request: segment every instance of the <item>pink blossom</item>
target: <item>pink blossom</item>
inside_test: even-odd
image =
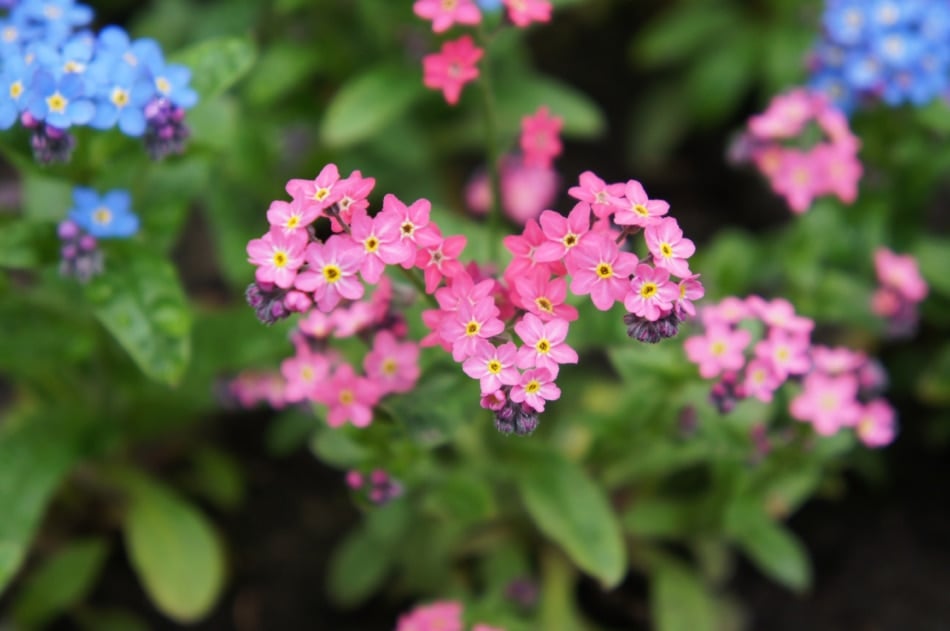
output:
[[[578,318],[577,308],[564,303],[567,293],[567,283],[565,279],[560,277],[551,279],[549,273],[545,270],[536,269],[532,272],[515,279],[515,291],[512,295],[517,297],[518,306],[536,315],[542,320],[547,321],[558,318],[571,322]]]
[[[623,199],[626,203],[624,207],[618,209],[613,220],[619,225],[645,227],[657,222],[658,218],[668,213],[670,205],[665,201],[656,199],[650,200],[641,183],[636,180],[630,180],[626,183]]]
[[[874,252],[874,264],[878,279],[886,287],[894,289],[908,300],[914,302],[920,302],[925,298],[928,292],[928,286],[921,276],[916,259],[910,255],[899,255],[886,248],[880,247]]]
[[[299,269],[305,262],[305,250],[309,238],[306,231],[286,232],[279,228],[273,228],[261,238],[252,240],[247,244],[248,261],[257,266],[255,277],[258,283],[273,283],[284,290],[293,286]]]
[[[509,396],[512,401],[525,404],[539,413],[543,412],[545,408],[545,402],[556,400],[560,397],[562,391],[553,383],[554,377],[547,368],[542,367],[527,371],[522,375],[520,383],[513,386]]]
[[[323,340],[327,339],[333,334],[334,326],[333,321],[328,314],[318,310],[311,310],[298,323],[298,329],[307,336],[319,340]]]
[[[502,159],[500,164],[502,209],[509,218],[521,226],[536,217],[555,200],[560,177],[552,167],[527,166],[521,157],[512,155]],[[488,214],[492,203],[492,194],[488,174],[483,170],[472,177],[466,186],[465,192],[466,202],[470,210],[479,215]]]
[[[780,329],[773,329],[769,331],[768,337],[757,343],[754,350],[755,356],[768,363],[782,382],[791,375],[800,375],[806,373],[811,367],[811,361],[808,356],[809,342],[807,337],[799,335],[794,335]]]
[[[421,316],[423,323],[431,331],[420,340],[420,346],[423,347],[441,346],[446,352],[452,352],[452,345],[442,337],[441,332],[442,325],[448,318],[453,317],[455,312],[448,312],[441,309],[428,309],[422,311]]]
[[[856,432],[861,441],[869,447],[881,447],[891,443],[894,439],[896,432],[895,410],[885,399],[875,399],[860,408],[856,425]]]
[[[709,379],[716,376],[723,372],[734,371],[739,371],[745,364],[744,350],[751,340],[751,334],[743,329],[733,329],[721,325],[707,328],[704,335],[691,337],[684,344],[684,348],[690,361],[698,365],[701,377]]]
[[[400,237],[400,216],[392,211],[382,211],[371,219],[364,209],[353,212],[350,227],[350,235],[355,242],[363,246],[364,256],[360,271],[365,281],[374,284],[378,282],[387,264],[400,264],[415,256],[415,251],[410,244]]]
[[[422,248],[434,246],[441,242],[441,236],[436,226],[430,222],[431,203],[425,199],[416,200],[408,207],[394,195],[388,193],[383,199],[383,212],[394,212],[399,220],[400,238],[418,248]],[[401,265],[407,269],[411,268],[415,262],[414,258],[410,258]]]
[[[830,144],[823,144],[815,147],[811,153],[810,157],[819,172],[823,173],[824,188],[822,192],[836,195],[843,203],[852,204],[858,196],[858,186],[863,170],[862,166],[853,150]]]
[[[606,234],[599,233],[588,236],[575,250],[573,256],[571,292],[577,295],[589,295],[596,308],[602,311],[608,311],[615,302],[624,300],[630,288],[630,277],[639,263],[635,254],[620,251],[617,243]]]
[[[565,261],[570,257],[573,250],[580,242],[582,238],[590,229],[590,205],[585,202],[580,202],[575,206],[567,217],[551,210],[544,211],[539,218],[540,225],[547,241],[539,246],[534,255],[535,260],[540,262]]]
[[[802,392],[791,401],[789,409],[792,416],[798,420],[810,422],[819,434],[826,436],[836,433],[840,427],[852,426],[858,421],[860,412],[856,399],[858,388],[858,381],[853,375],[831,376],[818,372],[813,372],[805,377]]]
[[[667,269],[659,268],[654,268],[646,264],[639,264],[635,269],[635,275],[630,284],[631,291],[627,294],[624,300],[624,305],[627,311],[650,321],[656,321],[671,310],[674,302],[679,296],[678,286],[670,282],[670,273]]]
[[[490,346],[489,339],[501,333],[504,329],[504,324],[497,318],[498,310],[492,298],[487,297],[474,304],[462,301],[459,305],[458,310],[447,317],[441,322],[440,333],[441,337],[452,344],[452,356],[455,361],[462,361],[466,358],[478,354],[481,350]]]
[[[502,0],[507,9],[509,18],[514,25],[521,28],[525,28],[533,22],[538,22],[542,23],[550,21],[553,6],[549,0]]]
[[[682,280],[678,283],[679,293],[679,297],[676,303],[682,311],[682,312],[691,316],[696,316],[696,310],[692,301],[700,299],[704,296],[705,290],[702,284],[698,279],[700,274],[696,274]]]
[[[418,17],[432,21],[433,32],[440,33],[446,31],[455,24],[475,25],[481,22],[482,16],[479,7],[471,0],[416,0],[413,6],[413,11]]]
[[[610,217],[615,211],[626,208],[626,201],[621,198],[625,195],[626,184],[614,184],[608,185],[591,171],[586,171],[579,176],[579,186],[572,187],[567,191],[571,197],[590,204],[593,214],[599,218]]]
[[[340,195],[337,205],[339,209],[340,219],[348,224],[354,212],[361,210],[368,211],[369,203],[368,197],[375,185],[375,178],[364,178],[359,170],[354,170],[348,178],[340,180],[336,186]],[[336,217],[331,217],[331,224],[333,232],[342,232],[343,228],[338,222]]]
[[[401,615],[395,631],[463,631],[462,612],[462,604],[456,601],[440,601],[417,607],[407,614]]]
[[[305,352],[284,360],[281,365],[281,372],[286,382],[284,393],[286,400],[293,403],[302,401],[313,396],[315,385],[326,378],[330,371],[329,361],[323,355]]]
[[[482,395],[488,395],[498,390],[504,385],[516,385],[520,379],[520,373],[515,367],[517,356],[517,348],[513,343],[509,342],[497,347],[490,345],[479,347],[474,354],[464,361],[462,368],[469,377],[479,380]]]
[[[315,242],[309,244],[306,251],[306,258],[309,266],[308,270],[299,274],[294,285],[298,290],[313,292],[315,301],[320,311],[329,312],[343,299],[357,300],[363,296],[364,288],[356,276],[364,257],[363,248],[344,235],[331,235],[325,243]]]
[[[507,402],[507,396],[503,390],[499,389],[481,396],[480,401],[480,407],[494,411],[498,411],[502,409]]]
[[[314,180],[294,179],[289,180],[286,186],[286,191],[295,200],[318,211],[324,210],[338,201],[342,195],[338,185],[340,177],[336,164],[330,163],[325,166]]]
[[[331,427],[339,427],[348,421],[358,427],[366,427],[371,423],[373,407],[377,404],[381,396],[381,388],[373,381],[356,375],[352,366],[343,362],[335,371],[330,379],[318,382],[314,389],[314,400],[329,407],[327,422]]]
[[[492,295],[495,283],[494,279],[485,279],[476,285],[468,272],[464,270],[448,280],[447,285],[436,290],[435,297],[442,310],[448,312],[453,312],[458,310],[460,303],[474,304]]]
[[[297,200],[289,202],[274,200],[267,211],[267,219],[271,226],[280,228],[286,233],[303,230],[317,219],[321,212],[316,207],[304,204]]]
[[[341,339],[352,337],[369,328],[375,323],[375,315],[373,307],[367,302],[360,301],[350,304],[347,308],[335,308],[329,317],[333,323],[336,338]]]
[[[749,119],[748,127],[751,133],[761,139],[791,138],[799,134],[803,130],[805,123],[814,115],[814,102],[810,94],[806,90],[798,89],[774,97],[766,111]]]
[[[364,481],[363,474],[357,470],[351,470],[347,472],[345,479],[347,486],[354,491],[358,490],[363,487]]]
[[[797,335],[806,336],[810,334],[814,327],[814,321],[809,318],[797,315],[792,304],[786,299],[778,298],[767,301],[756,295],[748,296],[746,303],[751,312],[757,316],[768,325]]]
[[[416,267],[422,269],[424,274],[426,292],[430,294],[434,292],[443,278],[451,278],[456,275],[464,272],[464,267],[457,259],[468,241],[464,235],[454,235],[441,240],[437,245],[418,250],[415,262]]]
[[[653,256],[654,265],[667,269],[673,275],[683,278],[691,275],[687,259],[695,253],[695,246],[691,240],[683,237],[683,233],[675,218],[665,218],[652,223],[645,228],[644,236],[649,250]]]
[[[551,116],[546,106],[541,106],[535,114],[523,117],[521,123],[520,146],[524,154],[524,162],[526,166],[535,166],[545,168],[550,167],[553,161],[563,150],[559,136],[563,123],[563,119],[557,116]]]
[[[728,296],[717,304],[707,305],[702,308],[701,313],[703,324],[707,327],[713,326],[719,324],[736,324],[745,318],[750,316],[752,312],[746,301],[734,296]]]
[[[867,361],[867,357],[862,353],[843,347],[816,346],[811,347],[811,355],[815,370],[831,375],[839,375],[859,370]]]
[[[772,401],[774,392],[785,380],[775,372],[771,362],[760,359],[752,359],[746,368],[743,386],[745,396],[753,397],[763,402],[767,403]]]
[[[467,82],[475,80],[479,75],[479,71],[476,65],[483,55],[483,50],[475,46],[471,37],[466,35],[457,40],[444,42],[440,53],[429,54],[423,58],[424,74],[424,86],[435,89],[441,89],[448,104],[454,105],[458,102],[462,89]]]
[[[516,279],[538,270],[559,275],[559,271],[566,273],[560,261],[554,261],[550,264],[539,262],[536,258],[537,250],[547,242],[547,238],[537,222],[531,219],[526,223],[521,235],[508,235],[503,238],[503,244],[514,256],[505,270],[504,275],[510,285],[514,285]],[[557,266],[560,270],[554,271]]]
[[[526,345],[518,349],[518,367],[523,369],[533,367],[546,368],[550,371],[552,380],[557,376],[560,364],[579,362],[576,351],[564,342],[569,326],[567,321],[559,319],[550,320],[546,323],[532,313],[526,313],[514,326],[514,330]]]
[[[382,394],[407,392],[413,389],[420,375],[419,358],[419,345],[413,342],[400,343],[390,331],[383,330],[377,333],[374,339],[372,348],[364,359],[364,367],[367,375],[379,385]]]

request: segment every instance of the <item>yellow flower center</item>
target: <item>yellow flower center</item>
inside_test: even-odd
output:
[[[386,358],[382,363],[381,367],[384,374],[388,376],[392,376],[396,374],[397,370],[397,365],[396,361],[392,358]]]
[[[79,73],[84,72],[85,66],[73,60],[68,60],[64,65],[63,69],[65,73]]]
[[[780,347],[776,352],[775,356],[779,361],[783,362],[788,360],[790,356],[789,348],[785,347]]]
[[[715,356],[720,356],[724,354],[726,350],[726,345],[720,341],[716,341],[711,345],[710,350],[711,354]]]
[[[11,43],[17,40],[18,36],[18,31],[15,27],[9,26],[2,30],[2,38],[6,43]]]
[[[288,262],[289,258],[285,252],[278,250],[273,253],[272,261],[275,267],[280,268],[284,267]]]
[[[379,242],[377,238],[372,236],[365,240],[364,245],[366,251],[371,253],[377,251],[379,246]]]
[[[355,397],[353,393],[350,389],[343,389],[339,395],[339,402],[344,405],[350,405],[355,401]]]
[[[538,380],[531,380],[525,387],[525,392],[528,394],[532,394],[536,392],[540,389],[541,385]]]
[[[831,411],[835,410],[838,406],[838,399],[834,394],[830,393],[826,393],[821,396],[819,400],[819,404],[820,408],[824,411]]]
[[[649,212],[645,205],[641,204],[635,204],[632,209],[636,213],[640,215],[645,217],[649,216]]]
[[[569,248],[573,247],[577,244],[578,236],[573,233],[569,233],[563,237],[562,241],[565,246]]]
[[[61,114],[64,113],[69,101],[57,91],[46,99],[47,104],[50,111]]]
[[[469,322],[466,326],[466,335],[470,337],[475,335],[479,332],[480,328],[480,324],[474,320]]]
[[[18,80],[14,82],[10,85],[9,92],[11,99],[16,100],[20,97],[23,92],[24,88],[22,82]]]
[[[681,300],[685,298],[686,294],[686,287],[685,283],[679,286],[679,296]]]
[[[324,277],[327,282],[332,284],[338,282],[342,277],[342,271],[340,267],[334,264],[329,264],[324,266],[322,272]]]
[[[491,359],[487,364],[487,368],[490,373],[494,374],[498,374],[502,368],[502,364],[496,359]]]
[[[170,83],[167,78],[163,77],[157,77],[155,80],[155,84],[156,88],[161,94],[166,95],[170,93],[172,88]]]
[[[303,366],[300,371],[300,376],[302,380],[308,382],[313,380],[314,376],[313,369],[309,366]]]
[[[656,294],[658,290],[656,283],[650,282],[645,282],[641,287],[639,291],[640,295],[644,298],[650,298]]]
[[[673,250],[669,243],[661,243],[660,249],[661,253],[665,258],[669,258],[673,256]]]
[[[288,218],[286,223],[286,227],[290,229],[296,228],[300,222],[300,217],[297,215],[293,215]]]
[[[127,105],[129,101],[129,95],[128,91],[120,88],[115,88],[112,92],[111,99],[110,99],[115,106],[121,108]]]
[[[450,11],[455,9],[457,5],[457,0],[441,0],[441,6],[442,10],[446,11]]]
[[[321,187],[316,190],[312,198],[318,201],[322,201],[327,198],[330,193],[329,189],[325,187]]]
[[[112,214],[110,210],[106,207],[98,207],[93,213],[92,217],[94,222],[100,225],[106,225],[110,223],[112,218]]]
[[[138,65],[138,58],[131,52],[126,52],[123,56],[123,60],[129,65],[134,67]]]
[[[603,262],[597,265],[596,272],[599,278],[606,279],[611,278],[613,274],[611,265],[607,263]]]
[[[549,313],[553,313],[553,306],[550,300],[545,297],[539,297],[535,299],[536,306],[542,311]]]
[[[545,354],[549,352],[551,348],[550,342],[547,339],[543,338],[536,343],[535,347],[538,352],[542,354]]]

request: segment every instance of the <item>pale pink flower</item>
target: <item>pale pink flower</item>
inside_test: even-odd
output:
[[[502,209],[511,220],[521,225],[536,217],[556,199],[560,177],[553,168],[547,167],[528,166],[519,155],[503,157],[500,164]],[[479,215],[488,214],[492,203],[492,194],[488,174],[483,169],[471,178],[465,189],[466,202],[470,210]]]
[[[766,338],[757,343],[754,349],[755,356],[764,361],[769,362],[779,379],[783,381],[791,375],[800,375],[806,373],[811,367],[811,361],[808,356],[809,344],[808,338],[804,336],[791,334],[783,330],[772,328]]]
[[[313,397],[316,384],[326,378],[330,371],[329,362],[325,356],[309,352],[305,352],[284,360],[281,365],[281,372],[286,382],[284,393],[287,401],[294,403]]]
[[[856,371],[868,362],[867,358],[863,353],[844,347],[813,346],[811,350],[812,361],[816,370],[831,375],[839,375]]]
[[[814,116],[815,109],[812,95],[803,89],[797,89],[774,97],[765,112],[750,118],[747,126],[753,135],[761,139],[790,138],[799,134],[803,129],[806,122]]]
[[[315,242],[309,244],[306,251],[306,257],[309,268],[297,276],[294,287],[302,291],[313,292],[315,302],[321,311],[330,312],[342,299],[357,300],[364,295],[364,287],[357,277],[357,273],[361,267],[364,256],[363,248],[344,235],[331,235],[325,243]]]
[[[625,190],[623,199],[625,203],[624,207],[618,208],[613,220],[619,225],[645,227],[657,222],[658,218],[668,213],[670,206],[666,201],[655,199],[649,199],[641,183],[636,180],[629,180],[625,185]]]
[[[461,263],[457,260],[467,242],[467,238],[463,235],[454,235],[440,240],[437,245],[424,248],[418,250],[415,261],[415,266],[423,270],[426,292],[430,294],[434,292],[443,278],[451,278],[465,271]]]
[[[319,340],[323,340],[327,339],[333,334],[335,325],[330,315],[318,310],[310,310],[298,323],[298,329],[307,336]]]
[[[440,288],[435,291],[435,297],[442,310],[448,312],[453,312],[458,310],[460,303],[474,304],[492,295],[495,284],[494,279],[485,279],[476,284],[469,273],[464,270],[448,280],[446,286]]]
[[[695,245],[690,239],[686,239],[675,218],[663,218],[645,227],[644,235],[647,246],[653,256],[654,264],[658,267],[666,268],[673,275],[683,278],[691,275],[687,259],[695,253]]]
[[[410,612],[401,616],[396,627],[396,631],[463,631],[462,612],[462,604],[456,601],[440,601],[417,607]]]
[[[759,359],[752,359],[745,369],[745,378],[743,382],[744,396],[753,397],[763,402],[767,403],[772,401],[774,392],[785,380],[774,372],[771,362]]]
[[[582,238],[590,229],[590,205],[585,202],[578,202],[566,218],[556,211],[546,210],[540,215],[539,222],[547,241],[539,246],[534,253],[534,259],[540,262],[567,261]]]
[[[514,25],[521,28],[525,28],[533,22],[537,22],[542,23],[550,21],[553,7],[550,0],[502,0],[507,9],[509,18]]]
[[[439,33],[446,31],[455,24],[475,25],[481,22],[482,16],[479,7],[471,0],[416,0],[413,6],[413,11],[418,17],[432,21],[432,28],[434,32]]]
[[[856,432],[861,441],[868,447],[880,447],[890,444],[894,439],[896,432],[895,410],[885,399],[875,399],[860,408],[856,425]]]
[[[272,227],[270,231],[261,238],[251,240],[247,246],[248,261],[257,266],[255,277],[258,283],[273,283],[284,290],[293,286],[299,269],[305,262],[305,251],[309,238],[306,231],[294,231],[288,233],[281,229]]]
[[[560,397],[561,391],[554,383],[554,377],[547,368],[542,367],[526,371],[521,377],[520,382],[513,386],[509,395],[511,400],[518,403],[523,403],[539,413],[544,411],[546,401],[553,401]]]
[[[743,329],[733,329],[722,325],[708,327],[703,335],[690,337],[684,344],[684,348],[689,360],[699,366],[699,372],[701,377],[708,379],[716,376],[723,372],[738,371],[745,365],[745,358],[744,351],[751,339],[751,334]]]
[[[630,278],[638,263],[637,256],[628,252],[621,252],[616,242],[606,234],[596,233],[588,236],[574,251],[572,264],[569,268],[572,275],[571,292],[577,295],[590,295],[593,303],[598,310],[607,311],[618,301],[623,301],[630,289]]]
[[[600,218],[610,217],[615,211],[626,208],[626,200],[622,199],[625,194],[626,185],[621,183],[608,185],[591,171],[585,171],[579,177],[579,186],[572,187],[568,190],[568,194],[576,199],[589,204],[594,215]]]
[[[363,246],[364,256],[360,271],[362,276],[366,282],[373,284],[378,282],[387,264],[402,264],[416,254],[411,244],[400,237],[400,216],[392,211],[382,211],[371,219],[364,209],[353,212],[350,227],[350,235],[355,242]]]
[[[831,376],[818,372],[813,372],[805,377],[802,392],[791,401],[789,409],[793,418],[811,423],[816,431],[821,435],[827,436],[836,433],[840,427],[852,426],[859,420],[860,408],[856,400],[858,389],[857,379],[853,375]]]
[[[752,314],[752,310],[748,305],[748,301],[734,296],[728,296],[717,304],[709,305],[704,306],[701,311],[701,316],[704,326],[708,327],[721,324],[735,324],[748,317]]]
[[[576,351],[564,342],[569,328],[568,321],[556,319],[545,322],[538,317],[531,313],[527,313],[514,325],[514,329],[525,345],[518,349],[518,367],[523,369],[533,367],[546,368],[550,371],[552,379],[556,377],[559,371],[559,365],[567,363],[578,363],[578,356]]]
[[[753,314],[757,316],[770,327],[775,327],[796,335],[806,336],[810,334],[814,327],[814,321],[809,318],[797,315],[792,304],[787,299],[777,298],[767,301],[755,294],[747,298],[746,303]]]
[[[381,388],[373,381],[357,375],[351,365],[344,363],[339,365],[330,378],[317,383],[314,389],[314,400],[329,407],[327,422],[330,427],[339,427],[348,421],[357,427],[366,427],[371,423],[373,407],[378,403],[381,396]]]
[[[474,304],[464,301],[459,304],[458,310],[443,320],[440,329],[440,334],[444,340],[452,344],[452,355],[454,360],[460,362],[490,345],[489,339],[504,331],[504,325],[501,320],[497,318],[499,312],[492,298],[487,297]]]
[[[874,258],[874,265],[879,280],[886,287],[894,289],[907,299],[913,302],[920,302],[925,298],[928,292],[928,285],[921,276],[916,259],[910,255],[899,255],[884,247],[875,249]]]
[[[331,163],[325,166],[314,180],[294,179],[289,180],[286,185],[286,191],[296,201],[320,211],[327,209],[341,198],[341,191],[337,185],[340,179],[339,171],[335,164]]]
[[[704,297],[705,290],[703,285],[698,279],[700,275],[696,274],[683,279],[678,283],[679,297],[676,302],[682,312],[691,316],[696,316],[696,309],[693,303],[694,300],[698,300]]]
[[[771,182],[774,191],[784,197],[790,208],[795,212],[801,214],[810,208],[815,197],[819,196],[825,188],[824,173],[819,170],[819,165],[812,159],[811,155],[786,148],[781,165]]]
[[[419,358],[419,345],[413,341],[400,343],[390,331],[384,330],[377,333],[374,339],[372,348],[364,359],[364,366],[367,376],[373,379],[380,386],[381,394],[409,392],[413,389],[420,375]]]
[[[304,204],[297,200],[289,202],[274,200],[267,211],[267,220],[272,227],[277,227],[288,233],[300,230],[304,230],[319,217],[320,212],[316,207]]]
[[[536,315],[543,320],[547,321],[558,318],[571,322],[578,318],[578,312],[576,308],[564,302],[567,295],[567,283],[564,278],[558,277],[552,279],[547,270],[535,270],[515,279],[515,292],[511,292],[513,297],[517,296],[517,302],[518,306]]]
[[[454,105],[458,102],[462,90],[465,84],[476,79],[479,75],[479,71],[476,65],[483,55],[484,51],[475,46],[471,37],[466,35],[457,40],[444,42],[440,52],[427,55],[423,58],[424,76],[423,82],[425,86],[434,89],[441,89],[448,104]]]
[[[854,150],[830,144],[824,144],[814,147],[810,155],[818,171],[824,174],[823,180],[824,188],[822,192],[836,195],[843,202],[849,204],[856,200],[858,193],[858,185],[863,171],[863,167],[855,154]]]
[[[630,284],[630,290],[624,299],[624,305],[627,311],[650,321],[656,321],[671,310],[679,295],[679,290],[677,285],[670,282],[670,272],[663,268],[654,268],[647,264],[638,264],[634,270],[635,275]]]
[[[474,354],[464,361],[462,368],[469,377],[479,380],[482,396],[487,395],[499,390],[504,385],[516,385],[520,379],[520,374],[515,366],[517,358],[517,348],[513,343],[509,342],[497,347],[490,344],[479,348]]]
[[[557,116],[550,115],[547,106],[541,106],[535,114],[523,117],[521,123],[521,133],[519,141],[524,157],[524,165],[546,168],[550,167],[553,161],[563,150],[559,136],[563,123],[563,119]],[[514,0],[523,2],[525,0]]]

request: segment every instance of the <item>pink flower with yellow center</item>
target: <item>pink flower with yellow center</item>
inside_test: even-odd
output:
[[[305,251],[308,241],[306,231],[298,231],[287,233],[278,228],[273,228],[260,239],[253,239],[247,244],[248,261],[257,266],[255,277],[259,283],[272,283],[283,289],[287,289],[293,286],[297,277],[299,268],[305,263]]]
[[[313,242],[307,247],[306,254],[308,269],[297,276],[294,286],[301,291],[312,292],[318,308],[324,312],[330,312],[342,299],[357,300],[363,296],[364,288],[357,275],[364,258],[363,248],[348,236],[342,235],[331,235],[325,243]]]
[[[540,215],[539,222],[547,241],[539,246],[534,253],[535,260],[541,262],[564,261],[566,265],[574,250],[579,244],[584,235],[590,231],[590,205],[585,202],[578,202],[566,218],[556,211],[546,210]]]
[[[659,217],[667,214],[670,206],[666,201],[649,198],[640,182],[635,180],[629,180],[626,184],[623,199],[626,203],[626,207],[618,209],[614,217],[615,223],[622,226],[634,226],[645,227],[657,222]]]
[[[466,301],[461,302],[457,311],[443,320],[440,329],[440,334],[444,340],[452,344],[452,355],[454,360],[459,362],[478,353],[480,349],[486,348],[491,345],[488,340],[504,331],[504,323],[497,317],[499,313],[493,298],[487,297],[474,304]]]
[[[471,37],[466,35],[457,40],[449,41],[444,43],[439,53],[427,54],[423,59],[424,76],[423,81],[426,87],[442,90],[447,103],[451,105],[457,104],[462,90],[465,84],[476,79],[479,75],[479,71],[476,65],[483,55],[485,51],[475,46]]]
[[[546,368],[551,374],[552,379],[557,376],[560,364],[578,363],[578,356],[576,351],[564,342],[569,328],[567,321],[558,319],[545,322],[531,313],[526,313],[514,326],[515,331],[524,343],[522,347],[518,349],[518,367],[523,369],[533,367]]]
[[[314,390],[314,400],[328,406],[327,422],[330,427],[339,427],[348,421],[357,427],[366,427],[371,423],[374,407],[381,397],[381,389],[374,381],[357,375],[351,365],[345,363],[340,365],[329,379],[318,382]]]
[[[545,402],[560,398],[561,392],[554,382],[554,377],[547,368],[540,368],[526,371],[522,376],[519,383],[513,386],[509,396],[512,401],[525,404],[540,414],[545,408]]]
[[[373,347],[364,359],[364,366],[367,376],[376,382],[382,394],[407,392],[413,389],[420,375],[419,358],[419,345],[412,341],[400,343],[390,331],[384,330],[376,334],[373,343]]]
[[[623,301],[630,288],[630,278],[636,267],[639,259],[633,254],[620,251],[618,244],[606,233],[591,233],[576,250],[570,268],[572,279],[570,289],[576,295],[590,295],[593,303],[598,310],[607,311],[618,301]]]
[[[653,256],[654,265],[667,269],[673,275],[683,278],[691,275],[687,259],[695,253],[695,246],[691,240],[683,237],[683,232],[674,218],[664,218],[652,223],[645,228],[644,235],[648,248]]]
[[[296,200],[289,202],[274,200],[267,211],[267,219],[271,226],[282,229],[286,233],[304,230],[319,217],[320,211],[314,206],[303,204]]]
[[[646,264],[640,264],[634,270],[635,274],[630,284],[630,289],[624,299],[624,305],[627,311],[650,321],[656,321],[672,310],[673,304],[679,297],[679,291],[678,286],[670,282],[670,273],[667,269],[655,268]]]
[[[337,185],[340,179],[339,171],[336,165],[331,163],[326,165],[314,180],[294,179],[289,180],[286,186],[286,191],[295,200],[306,206],[313,206],[317,211],[322,211],[328,208],[339,200],[341,196],[341,190]]]
[[[491,345],[480,347],[472,356],[465,360],[462,367],[464,372],[470,377],[479,380],[482,395],[488,395],[499,390],[504,385],[514,386],[519,382],[521,375],[515,366],[517,358],[517,348],[513,343],[509,342],[497,347]]]
[[[826,436],[834,434],[842,427],[853,426],[860,418],[860,408],[857,401],[858,381],[853,375],[831,376],[818,372],[813,372],[805,377],[802,392],[791,401],[789,408],[791,416],[798,420],[811,423],[817,433]]]
[[[421,18],[432,21],[433,32],[439,33],[444,32],[456,24],[475,25],[481,22],[482,16],[479,7],[471,0],[417,0],[413,6],[414,14]]]
[[[521,28],[525,28],[534,22],[544,23],[550,21],[553,8],[550,0],[502,0],[507,9],[508,17],[514,25]]]
[[[684,348],[689,360],[699,366],[700,376],[707,379],[715,377],[723,372],[738,372],[745,364],[744,350],[748,345],[751,339],[751,334],[743,329],[733,329],[726,326],[714,326],[708,328],[704,335],[691,337],[684,344]]]

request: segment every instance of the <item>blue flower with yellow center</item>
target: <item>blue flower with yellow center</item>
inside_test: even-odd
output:
[[[128,191],[118,189],[109,191],[101,196],[93,189],[85,187],[75,187],[73,191],[74,206],[69,210],[68,217],[95,238],[126,238],[136,233],[139,226],[139,219],[130,209],[131,197]]]

